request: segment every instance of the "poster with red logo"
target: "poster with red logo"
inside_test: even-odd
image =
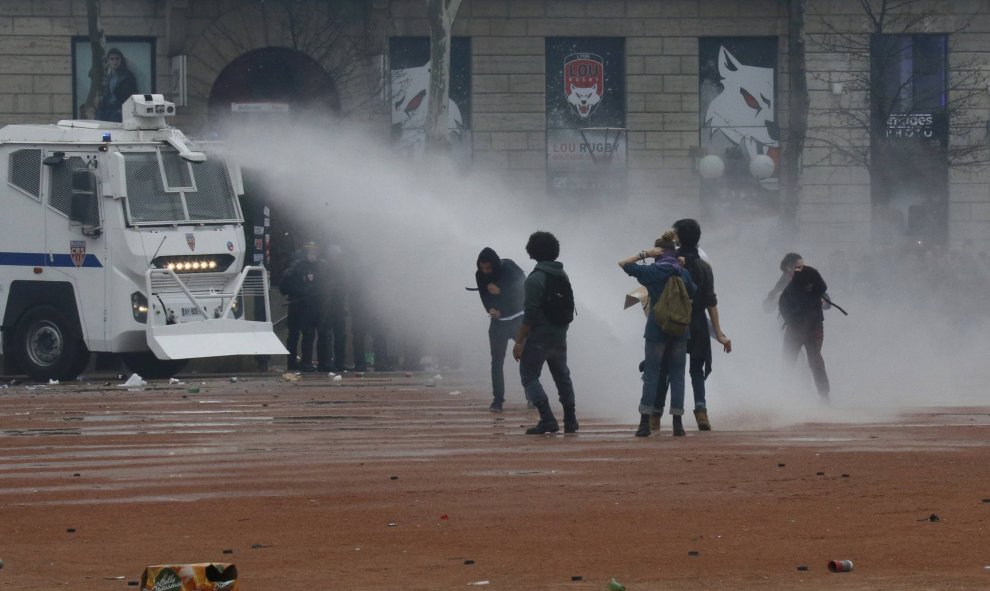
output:
[[[625,195],[626,178],[625,93],[624,40],[620,38],[548,38],[546,42],[546,83],[547,173],[549,193],[567,198],[612,197]]]

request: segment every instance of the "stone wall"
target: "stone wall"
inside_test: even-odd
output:
[[[786,7],[777,0],[464,0],[453,34],[472,38],[472,102],[473,158],[476,167],[497,172],[513,187],[539,193],[546,187],[545,38],[560,36],[612,36],[625,38],[629,181],[634,203],[660,203],[681,213],[698,214],[699,208],[696,150],[699,144],[699,36],[779,36],[780,42],[777,100],[782,139],[786,137],[787,111]],[[287,44],[284,31],[274,30],[256,15],[238,10],[237,0],[102,0],[106,34],[156,37],[158,92],[169,89],[168,49],[176,46],[189,56],[189,106],[182,109],[178,124],[193,133],[207,126],[206,105],[216,76],[231,60],[254,48]],[[51,122],[72,116],[71,38],[87,34],[84,0],[0,0],[0,123]],[[868,172],[820,143],[806,150],[798,217],[801,241],[837,247],[842,244],[866,245],[870,241],[872,213]],[[867,134],[835,117],[836,106],[864,104],[865,97],[850,90],[834,94],[832,85],[864,65],[862,60],[828,51],[817,41],[831,29],[866,34],[865,20],[858,0],[808,0],[808,82],[811,95],[810,133],[841,138],[848,142],[868,142]],[[924,4],[929,13],[914,26],[919,32],[949,32],[951,67],[975,64],[985,72],[990,42],[990,9],[984,1],[937,0]],[[950,245],[990,249],[990,168],[984,165],[953,171],[950,176]],[[381,38],[428,34],[423,0],[370,0]],[[345,103],[380,132],[388,127],[383,105],[362,95],[380,85],[381,62],[372,54],[347,84],[341,84]],[[982,92],[969,107],[977,129],[967,138],[952,137],[953,142],[985,142],[990,92]],[[371,54],[386,52],[384,43]]]

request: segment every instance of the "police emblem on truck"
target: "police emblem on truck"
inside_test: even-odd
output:
[[[86,242],[73,240],[74,241],[70,241],[70,256],[72,261],[77,268],[81,267],[85,261],[86,253]]]

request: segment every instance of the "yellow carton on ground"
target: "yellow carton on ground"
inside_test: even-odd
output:
[[[202,563],[199,564],[165,565],[151,566],[147,567],[142,575],[141,586],[142,591],[239,591],[236,568],[233,564],[215,563]]]

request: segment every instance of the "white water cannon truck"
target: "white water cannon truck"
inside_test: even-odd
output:
[[[212,141],[197,145],[165,121],[176,112],[173,104],[154,94],[133,96],[123,105],[122,123],[82,120],[61,121],[55,125],[11,125],[0,129],[0,164],[3,168],[0,195],[0,311],[2,315],[2,351],[6,373],[25,373],[34,380],[75,379],[95,352],[119,354],[128,369],[147,378],[167,378],[181,370],[189,359],[215,356],[287,354],[274,332],[270,312],[268,274],[263,266],[246,266],[243,218],[237,195],[244,194],[239,167]]]

